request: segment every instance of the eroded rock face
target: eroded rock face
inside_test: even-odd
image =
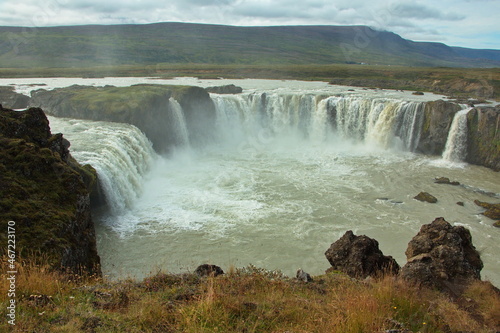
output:
[[[472,109],[467,115],[468,136],[467,147],[467,156],[466,161],[469,163],[485,166],[496,171],[500,171],[500,106],[494,107],[484,107]]]
[[[437,100],[439,101],[426,102],[424,121],[420,140],[417,149],[418,152],[429,155],[441,155],[444,150],[448,136],[448,134],[456,112],[462,108],[458,104]]]
[[[358,236],[354,235],[352,231],[347,231],[339,240],[332,244],[325,254],[333,269],[343,272],[354,278],[365,278],[369,276],[376,276],[385,273],[397,274],[400,267],[396,261],[390,256],[385,256],[380,249],[376,240],[364,235]]]
[[[453,226],[442,218],[438,218],[430,224],[423,225],[420,231],[409,243],[406,251],[407,261],[406,265],[401,269],[401,276],[406,279],[412,282],[442,289],[447,288],[451,285],[461,285],[470,280],[479,280],[481,271],[483,264],[479,254],[473,245],[471,236],[469,231],[461,226]]]
[[[13,87],[4,86],[0,86],[0,105],[3,105],[3,107],[13,109],[23,109],[27,107],[29,100],[29,96],[24,95],[15,92]]]
[[[7,222],[14,221],[16,232],[16,250],[19,257],[39,259],[35,255],[42,253],[50,265],[56,268],[68,269],[77,272],[81,270],[91,273],[100,273],[99,258],[97,253],[94,226],[91,216],[89,193],[84,182],[82,174],[86,174],[89,187],[95,175],[95,169],[82,167],[73,160],[68,150],[69,143],[60,135],[51,135],[48,121],[42,109],[34,108],[21,112],[0,108],[0,239],[6,240]],[[0,253],[5,251],[5,247],[0,249]]]

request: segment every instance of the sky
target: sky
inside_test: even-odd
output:
[[[305,0],[156,0],[0,0],[0,26],[18,26],[35,27],[92,24],[142,24],[160,22],[179,22],[202,23],[245,26],[306,25],[367,25],[373,28],[395,32],[404,38],[419,41],[441,42],[453,46],[488,49],[500,49],[500,0]]]

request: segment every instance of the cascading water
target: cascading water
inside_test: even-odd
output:
[[[345,140],[352,140],[357,143],[362,143],[376,145],[385,149],[397,147],[407,151],[414,151],[418,145],[423,119],[424,102],[411,102],[383,99],[369,99],[345,97],[329,97],[304,94],[258,94],[253,93],[234,96],[214,96],[219,122],[219,133],[228,131],[233,138],[247,139],[251,136],[255,137],[267,130],[273,137],[288,136],[298,136],[315,143],[324,142],[334,134]]]
[[[134,126],[127,124],[49,117],[50,125],[53,130],[64,133],[65,137],[69,139],[72,145],[71,152],[73,156],[79,163],[92,165],[98,173],[99,181],[104,193],[107,204],[112,212],[116,214],[131,207],[142,191],[143,177],[150,168],[156,156],[151,144],[141,131]]]
[[[173,128],[175,132],[176,145],[180,147],[185,147],[189,146],[189,135],[184,115],[182,108],[178,102],[175,99],[171,98],[169,100],[170,109],[172,110],[173,118]]]
[[[467,152],[467,114],[473,108],[469,108],[460,111],[455,114],[453,121],[451,125],[446,144],[445,149],[442,155],[442,158],[447,161],[456,162],[461,162],[465,160]]]
[[[251,263],[265,268],[282,270],[291,275],[300,266],[312,274],[320,274],[329,267],[323,255],[326,248],[348,230],[376,238],[385,254],[394,256],[402,265],[407,244],[424,223],[428,223],[438,216],[472,229],[475,244],[479,244],[485,264],[483,276],[500,281],[497,238],[498,232],[481,220],[474,205],[456,206],[456,201],[469,202],[471,198],[486,201],[490,198],[464,186],[449,188],[432,184],[432,178],[441,175],[456,179],[475,188],[500,193],[497,176],[482,168],[448,169],[432,164],[434,158],[401,152],[413,152],[418,145],[422,128],[425,102],[361,94],[357,96],[337,95],[305,91],[273,90],[265,93],[261,90],[235,95],[211,95],[216,108],[216,141],[201,148],[189,148],[189,135],[181,107],[172,99],[168,105],[176,147],[168,156],[156,156],[142,134],[129,125],[71,120],[55,127],[71,141],[73,154],[80,163],[91,163],[98,171],[102,181],[110,181],[105,190],[113,208],[112,214],[100,216],[97,222],[98,248],[105,273],[113,277],[133,276],[144,277],[154,266],[173,272],[181,272],[206,262],[240,267]],[[439,201],[437,205],[425,205],[412,198],[428,186]],[[121,155],[123,149],[129,157]]]

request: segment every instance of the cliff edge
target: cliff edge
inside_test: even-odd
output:
[[[7,224],[12,220],[15,224],[16,252],[19,258],[46,259],[52,267],[77,272],[100,273],[100,260],[97,253],[94,226],[91,216],[89,190],[96,182],[96,171],[90,166],[80,166],[71,156],[68,149],[70,143],[60,134],[51,134],[48,120],[40,108],[31,108],[25,111],[15,111],[3,108],[0,104],[0,238],[7,244]],[[0,249],[0,255],[6,254],[6,247]]]

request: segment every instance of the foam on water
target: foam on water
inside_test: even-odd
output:
[[[128,275],[144,276],[156,265],[170,271],[192,269],[201,263],[210,262],[226,267],[232,264],[242,266],[250,263],[270,269],[280,269],[291,275],[300,266],[312,274],[321,274],[329,266],[322,253],[348,229],[377,239],[384,253],[394,256],[403,265],[407,243],[423,225],[442,215],[451,223],[462,223],[472,227],[474,243],[481,251],[485,265],[484,274],[499,282],[500,278],[497,240],[500,235],[500,230],[492,228],[472,199],[488,201],[487,192],[500,193],[497,175],[487,169],[470,166],[459,168],[446,168],[436,163],[436,159],[412,154],[418,144],[424,102],[365,96],[333,96],[322,93],[279,91],[269,92],[251,91],[238,95],[212,95],[217,110],[217,141],[199,150],[181,144],[167,157],[151,157],[150,162],[133,174],[140,175],[138,182],[131,181],[131,186],[139,185],[138,189],[128,188],[134,195],[130,203],[113,213],[100,217],[97,225],[98,245],[105,273],[117,277]],[[79,162],[85,158],[84,151],[92,152],[94,148],[86,141],[100,134],[87,131],[103,132],[102,143],[121,131],[108,131],[96,124],[74,121],[74,134],[65,134],[72,143]],[[423,190],[430,192],[440,200],[434,205],[423,204],[412,198]],[[448,187],[432,183],[436,176],[446,176],[468,186]],[[144,143],[135,144],[118,139],[126,146],[140,152]],[[108,158],[128,160],[115,153],[105,153]],[[482,193],[473,191],[468,188],[487,189]],[[467,202],[464,207],[456,206],[457,201]],[[130,167],[116,162],[117,169]],[[121,184],[121,180],[113,180],[114,185]],[[97,156],[89,155],[88,161]]]

